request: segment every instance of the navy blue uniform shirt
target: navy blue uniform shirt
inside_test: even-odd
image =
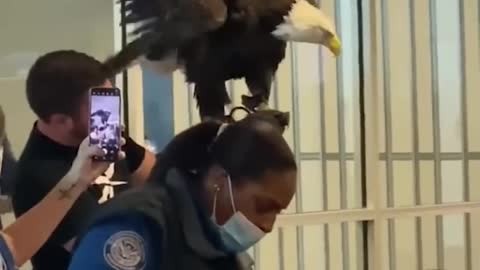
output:
[[[3,270],[15,270],[15,264],[14,259],[11,252],[5,242],[4,238],[0,235],[0,269]]]
[[[161,233],[156,226],[155,226],[144,217],[138,214],[134,214],[127,216],[121,216],[109,219],[94,226],[82,239],[74,253],[70,265],[69,270],[121,270],[125,269],[132,270],[161,270]]]

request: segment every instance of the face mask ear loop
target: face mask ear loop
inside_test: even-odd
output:
[[[215,190],[213,202],[212,217],[216,222],[216,213],[217,203],[218,193],[220,189],[217,184],[214,186]]]
[[[233,193],[232,182],[230,176],[228,176],[228,184],[230,195],[231,203],[234,215],[237,212],[234,200]]]

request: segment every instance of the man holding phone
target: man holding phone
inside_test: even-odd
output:
[[[26,87],[27,98],[30,106],[38,118],[33,127],[31,134],[19,159],[16,178],[14,178],[15,188],[13,195],[13,205],[16,216],[20,216],[35,205],[56,185],[56,181],[68,171],[83,138],[91,134],[90,89],[97,88],[116,90],[106,76],[101,63],[88,55],[74,51],[55,51],[42,56],[34,63],[28,75]],[[126,160],[117,162],[86,191],[80,197],[48,241],[31,260],[35,270],[67,270],[70,259],[70,251],[77,235],[95,212],[99,204],[133,185],[143,184],[148,177],[155,162],[155,155],[128,138],[123,150],[126,154]]]

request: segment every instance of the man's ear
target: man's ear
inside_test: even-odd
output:
[[[56,125],[60,125],[64,126],[67,125],[69,126],[73,124],[73,120],[70,116],[63,114],[54,114],[49,117],[48,122],[50,124]]]

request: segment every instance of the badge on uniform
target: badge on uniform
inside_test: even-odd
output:
[[[106,262],[115,269],[120,270],[142,270],[145,266],[145,254],[144,239],[138,234],[132,231],[122,231],[114,234],[107,240],[104,246],[104,257]]]

